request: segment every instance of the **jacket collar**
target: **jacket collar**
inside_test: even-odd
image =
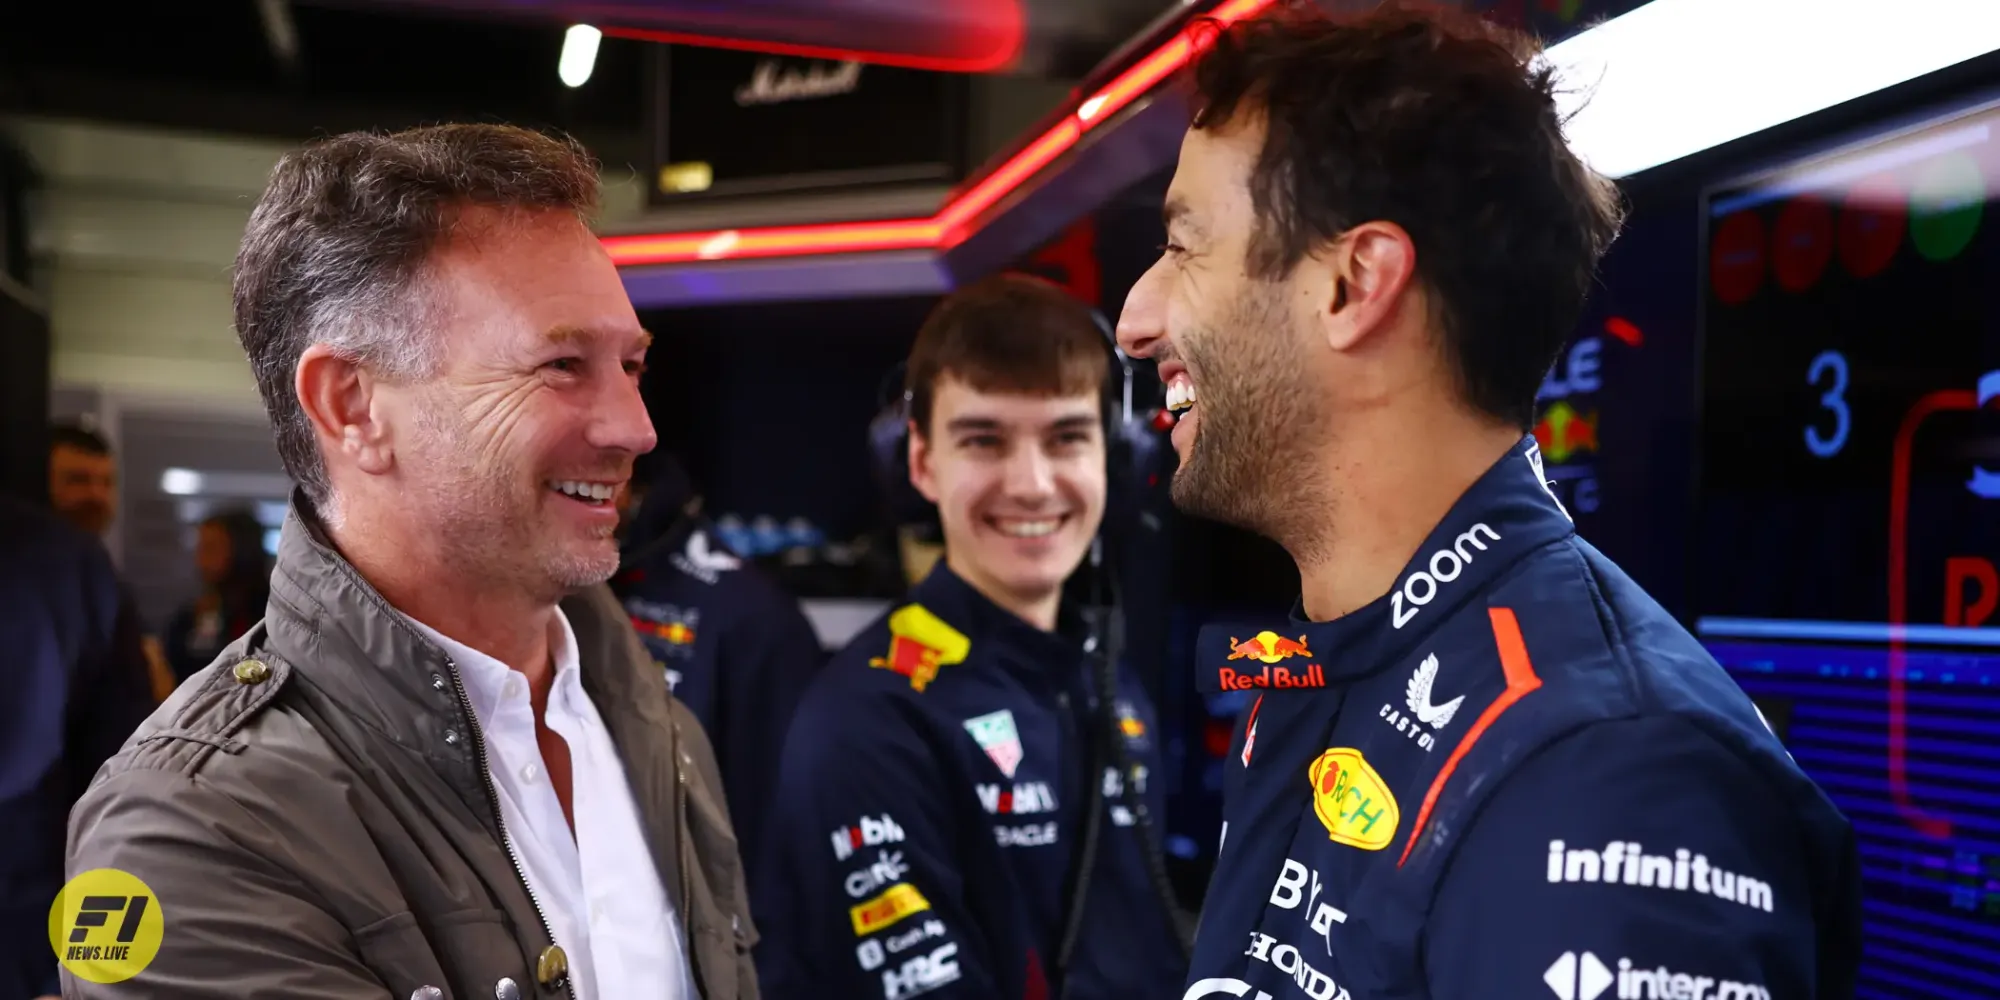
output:
[[[328,692],[336,704],[393,741],[431,757],[472,760],[467,718],[455,688],[454,665],[444,652],[396,609],[334,548],[307,500],[295,494],[281,533],[265,627],[268,646],[313,685]],[[559,605],[574,634],[582,682],[624,750],[627,737],[649,725],[672,726],[663,684],[648,670],[628,621],[606,588],[594,586],[565,599]]]
[[[479,814],[497,823],[498,807],[477,765],[473,721],[459,694],[462,687],[450,658],[386,601],[333,547],[304,497],[295,493],[281,536],[261,645],[290,665],[293,676],[324,692],[326,702],[386,739],[426,758]],[[690,761],[665,687],[610,588],[599,585],[578,592],[559,603],[574,635],[581,682],[609,731],[650,840],[656,866],[668,894],[686,918],[689,885],[682,863],[683,809]]]
[[[1319,688],[1371,674],[1398,659],[1531,551],[1574,535],[1573,521],[1547,485],[1537,439],[1527,435],[1473,484],[1420,545],[1387,594],[1352,613],[1327,622],[1310,622],[1297,602],[1289,617],[1260,623],[1204,625],[1198,643],[1198,686],[1205,691]]]

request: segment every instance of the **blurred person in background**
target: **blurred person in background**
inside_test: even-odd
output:
[[[1139,680],[1063,592],[1098,534],[1106,504],[1109,342],[1087,307],[1041,278],[1005,274],[955,292],[936,308],[918,334],[907,364],[909,482],[939,510],[946,554],[902,605],[864,630],[813,680],[785,743],[775,802],[785,819],[769,829],[755,908],[766,934],[757,958],[767,994],[783,998],[886,998],[1161,997],[1177,992],[1184,968],[1173,912],[1160,899],[1146,817],[1162,811],[1157,718]]]
[[[117,473],[115,456],[108,440],[101,434],[76,422],[54,424],[49,431],[49,494],[51,507],[59,516],[80,531],[102,542],[117,514]],[[142,658],[139,662],[155,701],[163,701],[178,683],[162,644],[140,621]],[[123,603],[137,607],[129,587],[120,573],[119,577]]]
[[[756,996],[752,925],[714,757],[696,719],[670,698],[606,582],[618,566],[614,498],[656,436],[637,387],[649,340],[590,221],[598,206],[599,167],[578,143],[522,129],[481,123],[331,136],[282,157],[251,216],[233,271],[235,323],[295,490],[279,544],[266,618],[178,690],[110,763],[71,813],[69,872],[119,868],[153,887],[168,924],[156,955],[131,979],[102,986],[65,971],[71,999],[196,996],[393,997],[747,998]]]
[[[1335,20],[1303,1],[1212,34],[1193,71],[1196,112],[1167,195],[1164,252],[1127,295],[1118,335],[1130,355],[1156,360],[1177,420],[1172,498],[1183,511],[1256,531],[1285,547],[1304,583],[1290,616],[1202,629],[1195,658],[1203,690],[1255,693],[1224,764],[1225,823],[1185,999],[1261,996],[1466,998],[1853,997],[1861,946],[1860,878],[1853,827],[1788,754],[1745,693],[1685,628],[1577,531],[1549,484],[1534,435],[1536,392],[1580,319],[1599,259],[1621,227],[1620,194],[1567,147],[1554,74],[1532,40],[1450,7],[1388,4]]]
[[[59,994],[58,966],[48,933],[49,910],[64,882],[64,826],[71,809],[98,770],[155,707],[147,685],[137,619],[101,543],[60,516],[0,494],[0,648],[6,656],[0,691],[0,997],[9,1000]]]
[[[682,465],[671,455],[654,455],[651,481],[627,489],[623,503],[630,510],[619,572],[612,583],[669,691],[699,718],[714,747],[753,896],[760,876],[759,851],[764,831],[778,807],[770,800],[785,736],[803,690],[826,659],[816,633],[797,600],[755,564],[744,559],[720,542]]]
[[[164,634],[165,653],[178,685],[211,662],[224,646],[248,632],[264,614],[269,593],[270,563],[264,547],[265,529],[252,512],[237,510],[210,516],[199,523],[194,558],[202,589],[200,595],[175,614]]]
[[[84,533],[102,539],[116,515],[116,466],[110,443],[100,434],[77,423],[60,423],[51,427],[49,433],[50,480],[49,489],[51,506],[57,514]]]

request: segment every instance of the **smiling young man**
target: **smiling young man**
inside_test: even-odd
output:
[[[1197,663],[1205,686],[1255,689],[1225,774],[1225,827],[1185,998],[1716,998],[1852,996],[1860,945],[1855,845],[1848,823],[1792,761],[1751,703],[1701,646],[1611,562],[1582,540],[1546,484],[1531,426],[1536,389],[1577,320],[1598,259],[1620,225],[1615,192],[1567,149],[1548,76],[1533,65],[1531,46],[1469,16],[1386,7],[1342,24],[1305,9],[1228,28],[1196,64],[1196,114],[1166,200],[1167,248],[1126,300],[1118,335],[1130,354],[1156,359],[1178,419],[1173,497],[1183,509],[1261,532],[1289,549],[1303,577],[1303,599],[1288,620],[1202,632]]]
[[[910,481],[939,510],[946,555],[903,604],[864,632],[820,674],[802,701],[783,753],[774,808],[787,822],[770,830],[755,903],[764,937],[757,960],[767,997],[1014,999],[1057,996],[1066,971],[1071,998],[1160,996],[1177,990],[1183,969],[1171,919],[1151,887],[1142,817],[1161,811],[1155,715],[1135,676],[1120,665],[1108,705],[1101,701],[1078,615],[1061,596],[1097,533],[1107,498],[1105,389],[1111,349],[1087,308],[1040,278],[1003,274],[956,293],[938,307],[918,335],[907,368]],[[1069,963],[1060,959],[1092,786],[1101,791],[1100,838]]]
[[[588,221],[598,198],[596,165],[576,143],[504,126],[455,125],[327,138],[283,158],[251,216],[233,276],[237,327],[297,490],[281,537],[265,619],[179,689],[99,775],[71,816],[70,875],[115,867],[149,885],[165,924],[156,954],[138,970],[70,962],[63,993],[72,997],[523,998],[754,997],[753,932],[712,755],[697,723],[670,698],[605,582],[619,564],[613,495],[656,438],[636,384],[649,341]]]

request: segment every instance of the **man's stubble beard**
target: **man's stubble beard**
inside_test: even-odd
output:
[[[584,552],[547,536],[551,528],[542,519],[543,485],[537,480],[529,492],[527,475],[503,456],[481,466],[482,449],[472,441],[455,414],[430,412],[420,426],[423,458],[434,471],[420,501],[437,541],[439,558],[461,577],[486,583],[510,583],[539,600],[553,601],[579,589],[606,581],[617,571],[618,552],[608,528],[601,554]]]
[[[1302,444],[1324,428],[1318,388],[1304,359],[1279,286],[1252,284],[1224,312],[1217,324],[1176,345],[1198,379],[1198,429],[1187,460],[1172,479],[1170,497],[1182,511],[1249,530],[1278,542],[1298,556],[1320,532],[1319,517],[1329,484]]]

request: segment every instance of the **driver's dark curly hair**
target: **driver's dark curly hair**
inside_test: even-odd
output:
[[[1532,424],[1535,392],[1579,317],[1599,259],[1616,236],[1624,214],[1616,188],[1581,162],[1565,142],[1552,73],[1536,59],[1540,47],[1533,39],[1458,11],[1391,2],[1358,17],[1328,17],[1308,3],[1287,3],[1271,14],[1203,32],[1192,76],[1199,130],[1259,124],[1267,130],[1249,186],[1259,223],[1248,263],[1253,275],[1280,278],[1306,256],[1365,220],[1391,221],[1408,232],[1416,248],[1416,275],[1430,293],[1468,399],[1478,409],[1526,428]]]

